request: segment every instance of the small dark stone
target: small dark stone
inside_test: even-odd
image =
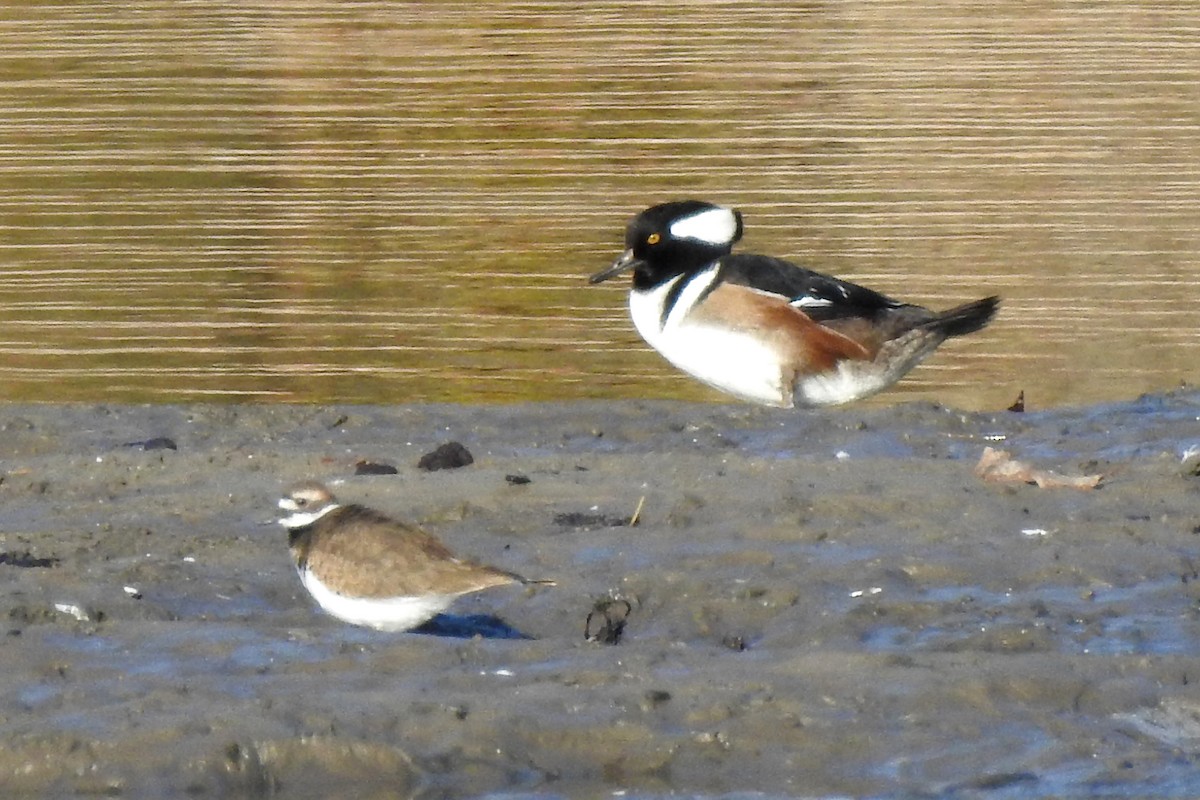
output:
[[[174,451],[178,450],[176,442],[172,439],[168,437],[155,437],[147,440],[125,443],[124,447],[136,448],[144,451],[163,450],[170,450]]]
[[[35,557],[27,551],[23,553],[5,552],[0,552],[0,565],[6,564],[12,566],[22,568],[48,568],[56,566],[61,562],[58,558],[46,557]]]
[[[522,474],[509,474],[505,476],[505,480],[512,485],[525,485],[531,483],[531,479],[527,476]]]
[[[1017,772],[989,774],[981,776],[969,782],[965,788],[987,791],[993,791],[1011,788],[1017,785],[1035,783],[1039,781],[1037,775],[1031,772],[1019,771]]]
[[[433,451],[422,456],[418,463],[418,467],[423,470],[430,471],[459,468],[472,464],[474,460],[471,454],[464,445],[456,441],[452,441],[438,447]]]
[[[668,691],[656,689],[652,689],[645,692],[644,697],[648,705],[655,707],[663,704],[671,700],[671,695]]]
[[[630,525],[630,517],[619,517],[600,514],[580,512],[567,512],[554,515],[554,523],[559,526],[586,529],[610,527],[620,527]]]
[[[355,463],[355,475],[391,475],[398,474],[398,469],[394,465],[383,462],[377,462],[365,460],[361,460]]]
[[[731,650],[738,652],[742,652],[746,650],[747,646],[743,637],[735,635],[728,635],[722,638],[722,645]]]

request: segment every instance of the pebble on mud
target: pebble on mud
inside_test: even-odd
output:
[[[34,557],[28,550],[21,553],[11,552],[0,552],[0,565],[8,565],[20,568],[50,568],[56,566],[60,563],[60,559],[53,557]]]
[[[575,512],[565,512],[554,515],[554,523],[562,527],[569,527],[579,529],[590,529],[610,527],[622,527],[631,525],[632,518],[607,515],[599,513]]]
[[[398,468],[389,463],[366,460],[359,460],[355,465],[355,475],[393,475],[398,474]]]
[[[429,471],[460,468],[474,463],[474,458],[467,448],[457,441],[452,441],[438,447],[433,451],[422,456],[418,462],[418,468]]]
[[[123,447],[140,449],[144,451],[163,450],[168,450],[177,451],[178,447],[175,441],[169,437],[162,436],[140,441],[126,442]]]

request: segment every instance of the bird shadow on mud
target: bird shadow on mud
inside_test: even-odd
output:
[[[413,629],[413,633],[454,638],[462,638],[467,639],[477,637],[488,639],[531,639],[534,638],[514,628],[496,616],[484,614],[470,615],[439,614],[428,621]]]

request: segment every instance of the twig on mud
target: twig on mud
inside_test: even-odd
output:
[[[643,494],[640,498],[634,512],[629,521],[628,525],[631,527],[638,525],[640,517],[646,498]]]

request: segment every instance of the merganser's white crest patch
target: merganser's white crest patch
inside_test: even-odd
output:
[[[732,245],[737,235],[738,225],[737,217],[734,211],[720,206],[701,211],[678,220],[670,226],[669,231],[674,238],[692,239],[715,245]]]

